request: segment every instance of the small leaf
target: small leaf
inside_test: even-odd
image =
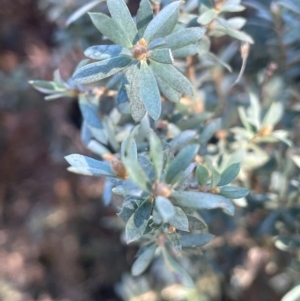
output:
[[[186,77],[181,74],[175,67],[169,64],[161,64],[151,60],[151,67],[154,72],[171,87],[175,90],[183,94],[192,95],[193,95],[193,88],[191,84]]]
[[[201,187],[203,187],[205,186],[207,182],[209,177],[209,173],[208,169],[204,166],[200,164],[197,166],[196,173],[196,177],[198,182]]]
[[[180,241],[183,247],[200,247],[210,242],[214,237],[215,236],[208,233],[200,233],[198,234],[191,234],[181,235],[180,237]]]
[[[218,184],[218,186],[223,186],[228,184],[234,180],[237,176],[239,174],[240,168],[240,163],[236,163],[229,165],[221,174],[221,178]]]
[[[174,277],[176,280],[176,281],[185,286],[191,288],[195,288],[194,283],[190,276],[186,273],[184,269],[173,259],[165,248],[163,248],[162,251],[163,257],[166,264],[168,268],[174,276]]]
[[[138,207],[134,199],[132,198],[129,199],[124,201],[123,206],[121,210],[117,215],[122,218],[123,221],[126,222],[127,222],[134,213]]]
[[[216,132],[222,128],[222,122],[221,118],[217,118],[217,119],[212,120],[204,129],[200,135],[200,139],[199,140],[200,144],[204,144],[208,142],[213,136]]]
[[[167,221],[175,215],[175,211],[174,207],[170,201],[166,198],[161,196],[157,196],[155,200],[155,203],[156,207],[162,218],[165,222]]]
[[[154,120],[158,120],[160,116],[161,112],[161,100],[159,90],[154,76],[151,69],[149,67],[146,62],[142,62],[140,71],[140,87],[142,100],[147,112]]]
[[[205,32],[205,28],[195,27],[191,28],[186,28],[182,30],[177,31],[166,37],[165,38],[166,43],[167,41],[167,46],[173,50],[181,48],[197,42],[203,37]]]
[[[176,1],[172,3],[163,8],[153,19],[149,24],[146,29],[144,33],[144,39],[148,42],[154,39],[155,38],[164,37],[171,33],[173,30],[177,22],[179,15],[179,7],[181,3],[181,1]]]
[[[129,157],[122,157],[122,160],[130,177],[131,180],[138,186],[145,191],[151,191],[151,185],[145,173],[138,162],[134,159]]]
[[[196,138],[197,134],[197,132],[193,130],[186,130],[184,131],[183,131],[173,139],[169,142],[169,146],[171,150],[176,150],[181,148],[188,144]]]
[[[172,50],[173,57],[178,58],[184,58],[188,56],[192,56],[198,53],[199,49],[199,45],[197,44],[194,44],[186,46],[185,47],[174,50]]]
[[[69,16],[69,17],[66,22],[66,26],[68,26],[75,21],[88,12],[101,2],[104,0],[96,0],[98,1],[93,1],[85,4],[85,5],[82,6]]]
[[[284,108],[281,102],[275,102],[273,103],[272,103],[269,109],[264,117],[262,124],[262,127],[267,126],[273,126],[277,124],[280,120],[282,117],[284,112]]]
[[[188,220],[189,224],[189,230],[193,231],[194,230],[203,230],[207,228],[206,224],[201,220],[191,215],[187,215]]]
[[[125,0],[107,0],[107,5],[112,18],[120,27],[126,29],[125,33],[129,40],[133,43],[138,40],[138,32],[135,24],[127,6],[124,1]]]
[[[217,186],[220,180],[221,176],[219,172],[214,168],[212,168],[211,184],[211,188],[213,188]]]
[[[194,191],[173,191],[171,195],[172,199],[174,199],[174,204],[179,206],[192,208],[203,209],[211,209],[222,208],[227,214],[232,215],[234,214],[234,207],[230,200],[222,196],[209,193],[198,192]]]
[[[225,186],[220,188],[220,195],[222,195],[227,198],[236,199],[238,199],[246,196],[249,194],[249,190],[241,187],[229,186]]]
[[[143,37],[144,33],[146,28],[153,18],[153,9],[151,3],[147,0],[141,0],[139,8],[137,13],[136,20],[138,32],[140,38]]]
[[[177,229],[183,231],[189,231],[189,222],[187,217],[183,210],[180,207],[174,206],[175,210],[175,215],[171,218],[170,218],[168,222]]]
[[[108,77],[117,73],[121,71],[131,63],[132,59],[129,57],[124,56],[116,57],[89,64],[77,70],[74,74],[72,78],[73,80],[82,84],[92,83]]]
[[[45,81],[39,80],[35,80],[33,81],[29,81],[29,85],[30,84],[37,90],[42,93],[52,93],[56,91],[56,86],[54,82]]]
[[[187,146],[183,148],[171,162],[167,169],[165,180],[168,183],[172,183],[172,182],[177,176],[181,171],[185,170],[194,159],[199,149],[199,145],[192,144]]]
[[[115,177],[115,174],[108,163],[96,160],[82,155],[77,154],[73,154],[65,157],[68,163],[72,166],[69,170],[76,173],[81,173],[88,175],[106,176],[111,177]]]
[[[151,261],[154,256],[157,246],[156,244],[151,244],[146,250],[145,249],[141,255],[139,255],[139,256],[134,263],[131,269],[131,272],[133,276],[137,276],[143,273],[147,268],[151,262]]]
[[[229,27],[234,28],[232,29],[238,30],[242,28],[246,23],[247,20],[245,18],[239,17],[234,17],[232,18],[231,18],[227,20],[226,20]]]
[[[134,139],[130,139],[130,137],[128,137],[122,142],[121,147],[121,156],[124,157],[128,157],[134,160],[137,160],[137,148],[136,143]]]
[[[202,25],[206,25],[210,23],[212,21],[217,17],[218,13],[215,9],[210,9],[206,11],[199,16],[201,17],[198,17],[197,22]]]
[[[297,285],[290,290],[290,291],[285,294],[281,300],[282,301],[299,301],[300,297],[300,284]]]
[[[164,162],[164,157],[162,145],[160,140],[156,134],[152,131],[150,133],[149,143],[150,141],[150,156],[153,163],[155,170],[156,178],[159,182],[163,168]]]
[[[147,50],[150,50],[161,47],[164,48],[167,44],[164,38],[159,38],[152,40],[147,46]]]
[[[132,216],[131,216],[126,225],[126,231],[127,243],[137,240],[143,235],[148,223],[148,221],[150,217],[153,205],[151,201],[152,200],[146,200],[140,205]]]
[[[163,80],[156,74],[156,76],[155,76],[159,89],[164,96],[170,101],[175,103],[179,102],[181,98],[181,94],[172,88]]]
[[[173,59],[172,54],[170,49],[162,48],[164,49],[156,49],[152,51],[149,52],[149,58],[159,63],[167,64],[171,64],[173,63]]]
[[[98,30],[110,40],[116,44],[120,45],[126,48],[130,48],[132,47],[132,43],[131,42],[127,36],[125,30],[121,27],[120,27],[118,23],[111,18],[101,13],[89,13],[90,16],[93,23]]]
[[[96,46],[92,46],[86,49],[84,53],[86,57],[88,57],[95,60],[101,60],[110,59],[110,58],[119,56],[123,49],[125,49],[121,46],[117,45],[98,45]]]

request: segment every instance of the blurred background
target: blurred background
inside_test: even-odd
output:
[[[67,79],[83,56],[83,49],[100,41],[102,36],[96,31],[87,17],[83,17],[67,29],[64,23],[69,15],[87,1],[80,0],[0,0],[1,7],[0,14],[0,301],[117,301],[180,300],[180,289],[175,286],[165,290],[157,296],[156,289],[161,289],[155,279],[155,264],[150,277],[135,282],[128,274],[138,247],[120,242],[121,232],[117,227],[108,227],[107,218],[115,216],[115,208],[103,206],[101,198],[104,182],[99,178],[84,177],[67,172],[64,156],[73,153],[89,154],[81,143],[80,134],[81,116],[75,99],[67,99],[45,102],[42,95],[34,90],[27,82],[32,79],[52,80],[53,71],[59,68],[63,78]],[[194,261],[200,272],[197,281],[199,296],[195,300],[278,301],[293,285],[300,275],[288,269],[298,253],[289,253],[275,247],[271,237],[262,235],[267,231],[273,231],[273,223],[277,217],[267,218],[270,212],[258,201],[254,200],[247,210],[239,208],[234,220],[217,211],[214,215],[214,224],[210,226],[210,232],[218,236],[210,247],[210,251],[204,250],[204,257],[195,257]],[[263,39],[267,32],[261,31],[256,46],[258,50],[248,69],[250,73],[268,65],[268,55],[264,50]],[[138,8],[139,1],[133,0],[128,3],[133,16]],[[264,192],[257,178],[253,177],[253,187],[258,191]],[[143,295],[130,298],[124,293],[127,289]],[[105,7],[101,4],[96,9],[104,11]],[[216,43],[212,46],[216,48],[221,45]],[[271,1],[264,1],[267,7]],[[228,234],[224,234],[224,229],[228,229]]]

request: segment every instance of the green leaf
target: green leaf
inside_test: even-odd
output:
[[[168,268],[174,276],[174,277],[176,280],[176,281],[185,286],[191,288],[195,288],[194,283],[190,276],[186,273],[184,269],[173,259],[165,248],[163,248],[162,251],[163,257],[166,264]]]
[[[175,214],[176,213],[174,207],[170,201],[166,198],[161,196],[157,196],[155,200],[155,203],[156,207],[162,218],[165,222],[169,221],[169,219],[173,217]]]
[[[199,140],[200,144],[206,144],[213,136],[216,132],[222,128],[222,122],[221,118],[216,118],[218,119],[215,119],[210,122],[209,122],[200,135],[200,139]]]
[[[157,247],[156,243],[152,244],[146,249],[143,252],[136,260],[133,264],[132,269],[131,267],[131,272],[133,276],[137,276],[141,274],[146,270],[154,256]]]
[[[45,81],[39,80],[35,80],[33,81],[29,81],[29,85],[30,84],[37,90],[42,93],[51,93],[56,92],[56,86],[54,82]]]
[[[246,196],[249,194],[249,190],[241,187],[229,186],[225,186],[220,188],[220,195],[222,195],[227,198],[234,199],[238,199]]]
[[[90,16],[93,23],[98,30],[110,40],[116,44],[120,45],[126,48],[130,48],[133,46],[131,42],[127,36],[125,30],[116,22],[111,18],[101,13],[89,13]]]
[[[200,247],[210,242],[214,237],[214,235],[207,233],[198,233],[196,234],[191,234],[181,235],[180,237],[180,241],[183,247]]]
[[[124,56],[116,57],[89,64],[77,70],[74,74],[72,78],[75,81],[84,84],[95,82],[108,77],[117,73],[121,71],[131,63],[132,59],[129,57]]]
[[[126,137],[128,138],[125,138],[121,145],[121,156],[124,157],[128,157],[134,160],[137,160],[137,148],[136,143],[134,139],[131,139],[131,137]]]
[[[181,150],[177,155],[171,162],[167,169],[165,180],[168,183],[172,183],[172,182],[177,176],[180,172],[185,170],[194,159],[199,149],[199,145],[191,144],[193,145],[188,145]]]
[[[125,49],[121,46],[117,45],[98,45],[96,46],[92,46],[86,49],[84,53],[86,57],[88,57],[95,60],[104,60],[119,56],[123,49]]]
[[[144,171],[138,162],[138,161],[130,157],[122,157],[122,160],[129,175],[131,180],[138,186],[145,191],[151,192],[151,185]]]
[[[138,32],[135,24],[126,4],[125,4],[124,0],[107,0],[107,5],[112,18],[119,26],[121,28],[122,28],[126,29],[125,33],[128,39],[134,44],[138,39]]]
[[[143,235],[148,223],[152,210],[153,205],[151,201],[152,200],[147,199],[149,200],[144,201],[137,209],[133,215],[131,216],[126,225],[126,231],[127,243],[137,240]]]
[[[203,37],[205,32],[205,28],[195,27],[191,28],[186,28],[182,30],[177,31],[166,37],[165,38],[166,43],[167,41],[167,46],[173,50],[181,48],[197,42]]]
[[[151,70],[145,61],[141,63],[140,76],[140,88],[142,100],[146,110],[151,117],[155,120],[156,120],[160,117],[161,111],[161,99],[159,91],[156,80]]]
[[[163,37],[167,36],[168,35],[172,32],[177,22],[179,15],[179,7],[181,3],[181,1],[176,1],[172,3],[163,8],[153,19],[149,24],[146,29],[144,33],[144,39],[148,42],[156,38]]]
[[[201,187],[203,187],[205,186],[207,182],[209,177],[209,173],[208,169],[204,166],[200,164],[197,166],[196,173],[196,177],[198,182]]]
[[[177,232],[170,232],[172,233],[168,233],[167,237],[168,239],[171,243],[174,248],[177,252],[181,252],[182,250],[182,246],[180,241],[179,236]]]
[[[174,50],[172,50],[173,57],[180,58],[184,58],[188,56],[192,56],[198,53],[199,47],[199,45],[197,44],[194,44],[186,46],[185,47]]]
[[[220,180],[221,176],[219,172],[214,168],[212,168],[211,183],[211,188],[213,188],[217,186]]]
[[[111,167],[108,163],[100,161],[78,154],[74,154],[64,157],[71,166],[69,170],[76,173],[81,173],[86,175],[105,176],[111,177],[115,177],[115,173],[113,171]]]
[[[229,200],[223,196],[209,193],[198,192],[194,191],[173,191],[171,195],[172,199],[174,199],[174,204],[179,206],[192,208],[203,209],[211,209],[222,208],[227,214],[232,215],[234,214],[234,207],[230,200]]]
[[[267,126],[273,126],[277,124],[281,119],[283,115],[284,111],[284,108],[282,103],[278,102],[273,102],[275,103],[272,103],[269,109],[263,119],[262,123],[262,127]]]
[[[151,60],[151,67],[154,72],[172,88],[180,93],[188,95],[193,95],[193,88],[191,84],[186,77],[181,74],[175,67],[169,64],[161,64]]]
[[[175,215],[167,221],[177,229],[183,231],[189,231],[189,222],[187,217],[183,210],[180,207],[174,206],[175,210]]]
[[[66,22],[66,26],[68,26],[72,23],[77,20],[82,16],[92,9],[101,2],[104,0],[96,0],[98,1],[93,1],[85,4],[85,5],[82,6],[69,16],[69,17]]]
[[[159,38],[152,40],[147,46],[147,50],[151,50],[157,48],[162,47],[164,48],[167,44],[164,38]]]
[[[218,13],[215,9],[209,9],[203,13],[198,17],[197,22],[202,25],[206,25],[210,23],[212,21],[217,17]]]
[[[235,163],[230,165],[221,173],[221,177],[220,180],[218,184],[218,186],[223,186],[228,184],[234,180],[237,176],[239,174],[240,168],[240,163]]]
[[[122,218],[123,221],[127,223],[127,222],[134,213],[138,207],[134,199],[132,198],[128,198],[130,199],[125,199],[121,210],[117,215]]]
[[[146,28],[153,18],[153,9],[151,3],[147,0],[142,0],[140,3],[140,5],[137,13],[136,20],[138,32],[140,38],[143,37]]]
[[[173,59],[172,54],[170,49],[162,48],[164,49],[156,49],[152,51],[149,52],[149,58],[159,63],[167,64],[171,64],[173,63]]]
[[[242,31],[236,30],[232,28],[226,27],[228,28],[223,27],[225,28],[218,28],[218,31],[221,32],[222,32],[239,40],[250,43],[250,44],[254,44],[254,41],[251,36],[246,33]]]
[[[156,79],[159,89],[164,96],[170,101],[175,103],[179,102],[181,98],[181,94],[172,88],[163,80],[156,74]]]
[[[187,215],[189,226],[189,230],[193,231],[194,230],[203,230],[207,228],[206,224],[201,220],[191,215]]]
[[[232,18],[231,18],[227,20],[226,20],[229,27],[233,28],[233,29],[237,30],[241,29],[246,23],[248,21],[244,18],[240,17],[234,17]]]
[[[184,131],[183,131],[173,139],[169,142],[169,146],[171,150],[176,150],[181,148],[188,144],[196,138],[197,134],[197,132],[193,130],[186,130]]]
[[[150,133],[149,143],[150,141],[150,156],[153,163],[155,169],[156,179],[157,180],[159,181],[161,177],[161,174],[163,169],[164,161],[164,157],[162,144],[160,140],[156,134],[152,131]]]

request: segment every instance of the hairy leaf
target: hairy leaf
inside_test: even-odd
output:
[[[159,63],[167,64],[171,64],[173,63],[173,59],[172,54],[170,49],[162,48],[164,49],[156,49],[152,51],[149,52],[149,58],[150,58],[155,61]]]
[[[96,46],[92,46],[86,49],[84,53],[85,55],[86,56],[92,59],[97,60],[101,60],[110,59],[110,58],[119,56],[123,49],[125,49],[121,46],[117,45],[98,45]]]
[[[239,174],[240,168],[240,163],[235,163],[230,165],[221,173],[221,177],[220,180],[218,184],[218,186],[223,186],[228,184],[234,180],[237,176]]]
[[[200,164],[197,166],[196,173],[196,177],[198,182],[201,187],[203,187],[205,186],[207,182],[209,177],[209,173],[208,169],[204,166]]]
[[[210,242],[214,237],[215,236],[208,233],[198,233],[196,234],[191,234],[181,235],[180,237],[180,241],[183,247],[200,247]]]
[[[140,38],[143,37],[145,31],[149,23],[150,23],[153,18],[153,9],[151,3],[148,1],[150,0],[141,0],[139,8],[137,13],[136,20],[138,32]]]
[[[175,210],[175,215],[167,221],[177,229],[183,231],[189,231],[189,222],[187,217],[183,210],[180,207],[174,206]]]
[[[161,216],[164,221],[169,221],[175,214],[176,213],[174,207],[170,201],[166,198],[161,196],[157,196],[155,200],[155,204],[157,209]]]
[[[159,182],[163,168],[164,162],[164,157],[162,145],[160,140],[156,134],[152,131],[150,133],[149,143],[150,141],[150,156],[153,163],[155,170],[156,178]]]
[[[238,199],[246,196],[249,194],[249,190],[245,188],[232,186],[225,186],[220,188],[220,195],[222,195],[227,198],[236,199]]]

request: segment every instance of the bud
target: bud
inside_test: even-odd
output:
[[[165,183],[156,183],[153,188],[153,192],[155,196],[161,196],[167,198],[169,197],[171,193],[171,189],[168,187],[170,186]]]
[[[117,177],[117,178],[122,179],[126,179],[128,178],[128,174],[126,169],[123,163],[119,159],[115,158],[113,158],[110,162],[110,164]]]

